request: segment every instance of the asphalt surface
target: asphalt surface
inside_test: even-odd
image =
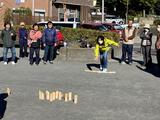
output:
[[[3,66],[3,62],[0,62],[0,93],[5,93],[5,89],[8,87],[12,90],[12,94],[5,99],[0,98],[0,113],[4,112],[3,120],[159,120],[160,116],[160,72],[156,64],[156,59],[153,54],[153,60],[154,64],[150,69],[144,70],[140,65],[142,58],[141,54],[138,51],[139,46],[139,42],[136,43],[134,54],[134,62],[131,66],[126,64],[121,66],[117,60],[111,60],[109,63],[109,71],[116,71],[116,74],[104,74],[92,73],[84,72],[85,69],[88,69],[86,64],[91,65],[93,64],[92,69],[98,70],[96,63],[92,63],[64,62],[59,62],[55,61],[53,65],[48,64],[44,66],[41,62],[39,66],[34,65],[32,66],[29,65],[28,59],[21,60],[14,66],[9,63],[7,66]],[[60,90],[64,93],[68,92],[72,92],[78,95],[78,103],[77,105],[72,102],[56,101],[51,103],[47,101],[42,101],[38,100],[38,91],[39,89],[43,91],[47,90],[52,91]]]

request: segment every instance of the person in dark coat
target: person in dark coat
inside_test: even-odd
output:
[[[12,62],[10,62],[14,65],[15,64],[16,54],[15,44],[16,38],[16,33],[14,29],[12,28],[10,23],[8,22],[7,21],[4,25],[5,29],[4,27],[4,30],[2,30],[2,35],[1,33],[3,44],[3,57],[4,65],[7,65],[8,64],[7,53],[8,55],[8,51],[10,48],[12,55]]]
[[[47,28],[45,29],[43,33],[43,37],[42,38],[45,49],[44,56],[44,62],[42,63],[46,64],[48,56],[49,56],[49,60],[50,64],[53,64],[54,51],[55,47],[56,39],[56,30],[57,29],[53,28],[53,24],[50,20],[47,24]]]
[[[151,51],[152,41],[152,34],[150,30],[150,25],[148,24],[147,23],[144,27],[144,29],[140,35],[141,41],[141,46],[143,57],[143,66],[147,67],[151,65],[152,63]]]
[[[20,52],[19,56],[20,58],[27,57],[28,57],[27,48],[27,44],[28,32],[26,28],[25,29],[25,24],[26,23],[22,22],[20,24],[21,27],[18,31],[19,38]]]

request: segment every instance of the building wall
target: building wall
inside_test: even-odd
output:
[[[93,0],[56,0],[56,3],[63,3],[76,5],[85,6],[92,6],[93,4]]]
[[[90,8],[94,6],[92,6],[93,4],[93,0],[56,0],[53,5],[53,13],[56,13],[53,15],[56,15],[55,18],[58,18],[58,14],[57,10],[58,11],[57,9],[59,8],[63,8],[63,4],[64,5],[68,6],[65,8],[70,9],[69,7],[72,6],[73,9],[76,5],[77,7],[78,12],[79,10],[80,16],[80,21],[83,22],[87,22],[91,20],[90,9]],[[61,4],[61,6],[59,5],[58,7],[58,4]]]
[[[54,4],[57,3],[61,4],[61,8],[63,5],[63,3],[65,3],[70,6],[72,6],[73,4],[74,7],[77,6],[79,10],[81,17],[81,21],[87,21],[90,19],[87,17],[90,17],[88,13],[90,12],[89,8],[91,7],[93,3],[93,0],[55,0],[57,1],[53,3],[53,7],[52,4],[52,0],[34,0],[35,4],[35,9],[40,9],[45,10],[45,15],[47,18],[49,13],[49,18],[53,20],[58,20],[58,7]],[[25,2],[24,3],[16,4],[16,0],[0,0],[0,2],[3,2],[4,4],[5,5],[0,8],[0,28],[3,28],[3,19],[5,11],[8,8],[12,9],[15,8],[24,7],[28,8],[27,7],[31,9],[32,11],[32,0],[25,0]],[[88,7],[89,5],[90,7]]]
[[[24,7],[29,8],[32,10],[32,0],[25,0],[25,1],[24,3],[16,4],[16,0],[0,0],[0,2],[3,2],[4,4],[0,9],[0,28],[2,28],[4,23],[3,24],[3,19],[5,11],[7,8],[13,9],[14,8]],[[46,10],[45,11],[45,16],[48,16],[48,12],[50,14],[49,17],[52,17],[52,1],[49,2],[49,0],[34,0],[35,4],[34,3],[35,7],[33,8],[38,9]]]

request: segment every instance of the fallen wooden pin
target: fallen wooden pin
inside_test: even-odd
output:
[[[117,72],[113,71],[109,71],[105,72],[97,70],[83,70],[86,72],[97,73],[110,74],[115,74]]]
[[[8,95],[8,96],[11,95],[11,90],[12,89],[8,88],[7,87],[6,92]]]

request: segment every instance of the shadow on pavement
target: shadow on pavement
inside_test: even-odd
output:
[[[99,64],[86,64],[87,68],[90,70],[92,70],[93,66],[95,68],[98,68],[99,70],[100,66]]]
[[[0,94],[0,118],[1,120],[4,116],[7,106],[7,101],[5,100],[8,96],[9,95],[5,93],[1,93],[3,94]]]
[[[7,58],[9,63],[10,62],[12,61],[12,58],[11,57]],[[19,59],[20,58],[16,57],[15,62],[17,63]],[[4,61],[3,60],[3,57],[0,57],[0,62]]]
[[[144,70],[144,68],[137,65],[136,67],[141,70],[145,72],[149,73],[155,76],[155,77],[159,77],[160,79],[160,67],[158,67],[158,65],[153,63],[153,64],[148,67],[147,66]]]

